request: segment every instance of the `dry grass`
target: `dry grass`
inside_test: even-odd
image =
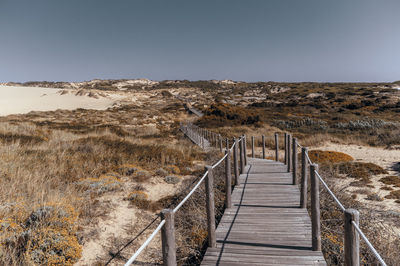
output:
[[[162,114],[158,109],[142,108],[139,113],[137,107],[127,106],[104,111],[82,110],[46,112],[0,118],[0,225],[0,265],[19,265],[23,264],[50,265],[56,264],[71,265],[77,261],[81,255],[83,238],[86,242],[92,234],[84,234],[81,228],[95,226],[94,222],[99,215],[104,215],[105,211],[99,211],[98,198],[107,193],[116,193],[124,189],[126,181],[139,185],[148,181],[158,169],[164,167],[170,171],[179,172],[183,169],[187,172],[193,167],[193,162],[204,161],[204,153],[196,147],[181,139],[177,129],[178,124],[174,118],[181,116],[178,109]],[[27,226],[27,220],[41,210],[47,210],[50,205],[52,212],[38,225]],[[165,202],[146,202],[144,199],[140,205],[137,200],[133,205],[140,209],[156,212],[162,208]],[[63,224],[56,227],[52,221],[55,216],[71,222],[67,225]],[[165,108],[175,102],[161,104],[158,108]],[[74,211],[72,216],[68,214],[69,209]],[[70,206],[66,212],[65,206]]]

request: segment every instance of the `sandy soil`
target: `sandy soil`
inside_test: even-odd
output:
[[[115,244],[115,239],[130,239],[137,234],[132,233],[132,225],[138,230],[145,227],[150,221],[142,218],[144,211],[154,217],[154,214],[148,211],[139,210],[135,207],[130,205],[124,198],[136,183],[125,180],[124,185],[124,191],[106,194],[98,198],[102,206],[109,209],[108,213],[105,217],[99,218],[97,225],[93,232],[93,226],[86,228],[86,234],[92,234],[95,236],[84,243],[82,257],[75,265],[83,266],[90,265],[94,265],[106,257],[110,250],[114,250],[122,245]],[[149,197],[149,200],[156,201],[163,197],[176,194],[181,188],[182,182],[175,185],[165,183],[162,177],[153,177],[147,182],[141,183]],[[160,240],[158,235],[137,260],[149,262],[155,258],[150,254],[153,252],[159,252],[159,246]],[[137,249],[152,232],[152,230],[147,230],[144,235],[123,252],[128,257],[132,255]],[[186,176],[181,179],[193,178],[190,176]],[[110,265],[118,264],[115,260]]]
[[[80,92],[76,90],[67,90],[47,88],[30,87],[0,86],[0,116],[3,116],[11,114],[18,114],[27,113],[31,111],[51,111],[59,109],[64,109],[71,110],[79,108],[103,110],[113,106],[120,97],[99,92]]]
[[[390,150],[379,147],[371,147],[355,145],[348,145],[331,143],[327,143],[322,146],[316,147],[312,147],[312,149],[328,150],[333,151],[343,152],[352,156],[356,161],[365,162],[370,162],[379,165],[388,171],[390,175],[399,175],[398,171],[394,170],[393,166],[400,162],[400,150]],[[336,179],[335,183],[345,191],[351,194],[357,194],[357,200],[379,210],[387,210],[400,211],[400,204],[396,203],[394,199],[384,199],[385,196],[389,194],[389,191],[380,189],[385,186],[385,185],[378,180],[387,175],[376,175],[371,178],[373,187],[360,188],[358,187],[348,186],[354,179]],[[366,189],[366,192],[373,193],[381,197],[382,201],[372,201],[367,199],[367,193],[359,193]]]

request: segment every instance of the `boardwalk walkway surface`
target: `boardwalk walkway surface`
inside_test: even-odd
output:
[[[298,187],[292,184],[292,174],[287,172],[287,166],[280,162],[249,158],[249,163],[244,174],[240,175],[240,185],[235,188],[232,194],[232,208],[226,210],[216,230],[217,247],[207,249],[201,265],[307,265],[327,265],[321,251],[312,251],[311,221],[306,209],[299,208],[300,193]]]

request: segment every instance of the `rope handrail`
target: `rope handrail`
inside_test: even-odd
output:
[[[366,243],[368,247],[374,255],[377,260],[384,266],[386,266],[387,265],[379,254],[373,246],[369,241],[362,231],[354,221],[352,221],[352,224],[361,237]],[[328,186],[321,176],[317,171],[314,171],[316,175],[323,185],[327,191],[331,196],[343,212],[346,210],[342,203],[339,200],[329,188]],[[313,163],[309,157],[307,152],[306,154],[307,158],[311,165]]]
[[[159,225],[146,240],[142,245],[128,261],[124,266],[128,266],[132,264],[140,254],[147,246],[155,236],[161,229],[165,223],[165,220],[162,220]],[[180,209],[183,205],[192,195],[198,188],[208,175],[208,171],[206,171],[201,178],[193,188],[178,205],[174,208],[172,212],[175,213]],[[216,167],[226,158],[228,154],[225,154],[219,161],[212,166],[212,170]],[[230,149],[230,150],[234,149],[235,143],[233,143]],[[241,137],[238,141],[242,141],[243,137]],[[193,127],[197,127],[198,126],[192,125]]]
[[[164,225],[165,224],[165,220],[162,220],[158,226],[153,232],[142,245],[135,253],[125,264],[125,266],[130,266],[136,259],[140,254],[148,245],[155,236],[161,229]]]
[[[173,209],[173,213],[176,213],[182,206],[190,197],[197,189],[204,180],[207,175],[208,175],[208,171],[205,172],[205,173],[199,181],[195,186],[181,202]]]
[[[308,154],[308,152],[306,152],[306,157],[309,163],[309,164],[313,164],[313,163],[310,158]]]
[[[352,224],[358,233],[365,242],[370,250],[373,254],[376,259],[384,266],[388,266],[387,265],[379,254],[373,246],[369,241],[357,224],[355,221],[352,221]]]
[[[344,206],[343,205],[334,194],[329,188],[328,186],[317,171],[315,171],[315,173],[325,188],[334,200],[338,205],[342,211],[345,211],[346,210]]]
[[[304,147],[297,142],[297,146],[300,148],[302,148]]]
[[[212,166],[212,169],[215,169],[227,156],[227,154],[225,154],[219,161]]]

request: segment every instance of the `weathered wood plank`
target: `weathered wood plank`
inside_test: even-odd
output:
[[[300,207],[300,191],[296,185],[292,185],[293,181],[292,173],[287,173],[287,166],[279,162],[254,158],[248,158],[248,164],[238,178],[240,185],[235,188],[231,195],[232,207],[226,210],[216,229],[216,248],[208,248],[201,265],[327,265],[320,251],[312,251],[312,240],[311,236],[312,226],[310,218],[306,209]]]

